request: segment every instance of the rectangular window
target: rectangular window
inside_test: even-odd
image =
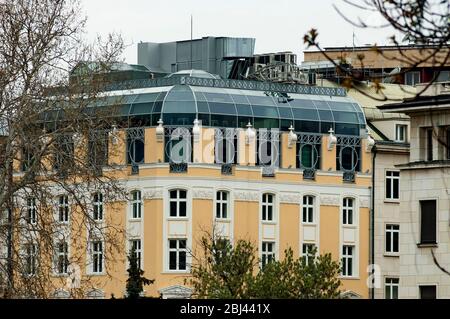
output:
[[[273,242],[262,242],[262,267],[264,268],[267,264],[275,259],[274,247],[275,243]]]
[[[385,299],[398,299],[399,282],[399,278],[386,278],[385,281]]]
[[[32,224],[36,224],[37,222],[37,213],[36,200],[37,199],[29,197],[31,198],[27,198],[26,203],[27,201],[27,212],[26,219],[28,223]]]
[[[303,244],[302,247],[302,256],[305,263],[308,264],[314,260],[314,253],[313,253],[315,246],[314,244]]]
[[[386,225],[385,234],[385,252],[388,253],[398,253],[399,251],[399,225]]]
[[[396,171],[386,171],[385,183],[385,187],[386,193],[385,195],[387,200],[398,200],[399,198],[399,190],[400,172]]]
[[[273,221],[274,219],[273,213],[274,207],[274,195],[270,194],[263,194],[262,197],[262,221]]]
[[[436,288],[438,288],[434,285],[421,285],[420,287],[419,285],[420,299],[436,299],[437,295],[436,292]]]
[[[418,71],[411,71],[405,73],[405,84],[408,85],[414,86],[415,85],[421,83],[420,74],[420,72]]]
[[[400,124],[396,124],[396,130],[395,141],[400,142],[406,142],[407,140],[407,125]]]
[[[93,218],[95,221],[99,221],[103,220],[103,194],[98,192],[93,194]]]
[[[345,246],[344,244],[342,251],[342,275],[345,276],[353,276],[353,269],[354,255],[353,257],[354,251],[354,246]]]
[[[187,192],[184,190],[171,190],[170,193],[169,203],[170,205],[170,217],[186,217],[187,215]]]
[[[353,225],[354,221],[353,210],[354,212],[353,202],[354,202],[352,198],[344,198],[343,201],[343,225]]]
[[[139,239],[134,239],[130,241],[130,251],[133,251],[134,249],[135,256],[137,260],[138,267],[141,269],[142,252],[141,245],[141,240]]]
[[[186,270],[187,259],[186,239],[169,239],[169,270]]]
[[[139,191],[134,191],[130,193],[132,198],[131,202],[132,214],[132,219],[140,219],[141,217],[142,205],[141,196],[141,192]]]
[[[420,225],[421,232],[420,233],[420,244],[437,244],[436,229],[436,200],[421,200],[420,203],[421,216]]]
[[[26,244],[24,248],[25,252],[25,274],[30,276],[36,274],[37,266],[37,245],[35,244]]]
[[[103,242],[101,241],[96,241],[92,242],[92,262],[93,260],[92,271],[94,273],[102,273],[103,271]]]
[[[58,221],[62,223],[68,223],[69,219],[69,203],[68,196],[66,195],[60,195],[58,199]]]
[[[56,252],[56,272],[59,274],[67,274],[68,267],[69,263],[68,256],[68,246],[67,242],[63,241],[61,241],[57,243]]]
[[[433,129],[427,129],[426,132],[426,160],[428,161],[432,161],[433,159]]]
[[[109,145],[108,132],[106,131],[94,131],[89,134],[88,147],[88,156],[89,164],[95,169],[99,169],[103,166],[108,165],[108,143]]]
[[[221,219],[227,219],[228,217],[228,193],[224,191],[218,191],[216,195],[216,218]]]
[[[312,196],[304,196],[303,198],[302,215],[302,219],[303,223],[314,223],[314,197]]]

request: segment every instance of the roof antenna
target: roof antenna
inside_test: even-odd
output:
[[[193,55],[193,50],[192,46],[193,38],[193,17],[191,13],[191,33],[190,50],[190,68],[192,71]]]

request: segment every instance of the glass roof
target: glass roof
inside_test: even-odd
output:
[[[128,125],[141,125],[152,126],[157,125],[157,121],[161,118],[165,125],[181,125],[192,126],[195,118],[201,120],[203,126],[226,127],[236,127],[245,128],[249,121],[256,128],[278,128],[286,131],[292,124],[297,132],[327,133],[331,127],[337,134],[348,135],[360,135],[360,129],[366,128],[366,121],[361,107],[349,97],[271,92],[245,90],[184,85],[177,85],[169,87],[162,87],[151,92],[113,97],[109,97],[99,104],[121,104],[120,116],[130,118]]]
[[[202,70],[199,70],[191,69],[189,70],[183,70],[173,73],[170,74],[166,76],[168,78],[184,76],[188,76],[196,78],[216,79],[220,79],[220,75],[212,74],[206,71]]]

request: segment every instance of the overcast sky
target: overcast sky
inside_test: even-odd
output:
[[[137,42],[165,42],[190,39],[190,15],[193,14],[194,26],[194,39],[206,36],[256,37],[256,53],[264,53],[282,51],[292,51],[299,55],[298,62],[302,60],[301,54],[305,47],[302,40],[304,34],[313,27],[319,30],[319,41],[322,46],[352,46],[353,32],[355,32],[355,45],[374,44],[388,44],[388,38],[393,32],[385,29],[368,30],[356,28],[344,20],[331,5],[335,4],[351,18],[361,17],[366,22],[376,24],[380,22],[379,16],[373,13],[360,11],[348,6],[340,0],[174,0],[81,0],[88,19],[87,30],[89,38],[94,38],[97,34],[104,35],[114,31],[122,34],[128,46],[124,54],[125,61],[129,63],[137,63]]]

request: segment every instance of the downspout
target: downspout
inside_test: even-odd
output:
[[[370,252],[370,260],[372,276],[375,275],[375,266],[374,268],[375,260],[375,252],[374,245],[375,243],[374,238],[375,216],[375,169],[377,150],[375,145],[372,150],[373,151],[372,162],[372,175],[371,198],[371,202],[370,229],[369,234],[370,232],[370,242],[369,246]],[[371,295],[371,299],[375,299],[375,291],[374,278],[372,277]]]

